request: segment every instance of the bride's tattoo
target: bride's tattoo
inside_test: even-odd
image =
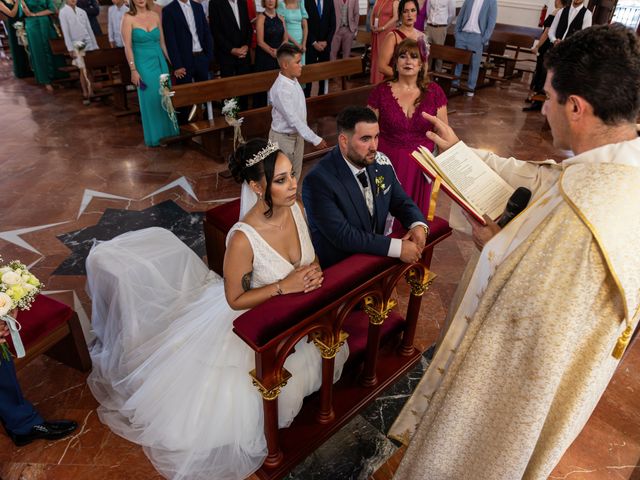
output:
[[[245,292],[250,290],[251,288],[252,271],[244,274],[242,277],[241,284],[242,282],[242,287]]]

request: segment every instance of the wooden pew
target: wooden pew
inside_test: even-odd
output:
[[[455,75],[455,70],[456,64],[461,64],[466,67],[471,64],[472,52],[468,50],[458,48],[446,45],[439,45],[433,44],[430,48],[430,59],[439,59],[443,61],[442,71],[434,71],[430,72],[431,77],[439,84],[449,98],[451,95],[451,89],[454,81],[460,82],[461,77]],[[458,87],[461,91],[465,88],[460,83]]]
[[[521,33],[499,30],[493,33],[491,37],[491,41],[506,45],[505,49],[513,50],[514,55],[507,55],[506,52],[502,53],[488,53],[488,60],[504,68],[502,76],[506,80],[522,75],[523,71],[533,71],[522,69],[515,70],[521,52],[530,52],[535,40],[533,36]]]
[[[118,109],[128,111],[129,107],[127,95],[127,87],[131,82],[130,72],[123,47],[115,48],[108,47],[86,52],[84,60],[88,75],[94,90],[94,96],[101,97],[109,95],[113,95],[113,103]]]
[[[57,83],[63,83],[74,82],[78,80],[79,71],[77,67],[71,64],[72,58],[67,49],[63,38],[57,38],[53,39],[49,39],[49,44],[53,55],[59,55],[65,57],[66,65],[58,68],[58,70],[69,75],[70,77],[54,81]]]
[[[278,70],[217,79],[186,85],[175,85],[172,101],[175,108],[204,103],[210,101],[220,101],[231,97],[254,94],[268,90],[276,79]],[[232,130],[222,117],[217,116],[212,120],[202,120],[181,126],[180,136],[164,138],[161,143],[165,145],[190,138],[200,137],[200,145],[205,153],[219,160],[223,159],[223,143],[225,139],[225,131]],[[359,56],[329,62],[325,62],[304,66],[299,83],[304,83],[342,77],[343,92],[351,92],[346,89],[346,76],[362,73],[362,60]],[[246,137],[254,135],[251,125],[256,125],[255,135],[267,136],[271,122],[270,107],[263,107],[242,112],[238,115],[244,118],[243,133]],[[350,102],[349,93],[336,92],[331,94],[311,98],[307,100],[308,109],[308,122],[311,123],[316,116],[314,110],[323,104],[335,105],[335,98],[342,98],[343,105],[356,103],[356,99]],[[341,109],[339,108],[331,113],[334,115]],[[355,93],[362,95],[363,90]]]

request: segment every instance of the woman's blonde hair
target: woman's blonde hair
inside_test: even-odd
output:
[[[127,13],[132,16],[135,16],[138,12],[137,6],[135,4],[135,0],[130,0],[129,3],[129,9]],[[146,6],[147,10],[152,11],[153,5],[153,0],[146,0]]]
[[[392,61],[393,75],[392,82],[398,81],[399,75],[397,67],[397,62],[400,55],[405,54],[416,54],[422,63],[416,82],[421,94],[416,100],[414,104],[419,105],[423,98],[430,81],[427,69],[427,63],[422,57],[418,43],[414,39],[406,38],[396,45]]]

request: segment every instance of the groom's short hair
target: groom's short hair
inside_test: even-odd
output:
[[[357,123],[363,122],[372,124],[373,123],[379,123],[376,114],[369,108],[365,106],[357,106],[353,105],[345,108],[337,115],[337,134],[346,133],[352,134],[355,130],[355,127]]]

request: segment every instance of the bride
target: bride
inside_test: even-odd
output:
[[[253,351],[232,332],[232,322],[246,309],[254,308],[275,295],[312,291],[321,287],[323,280],[300,205],[296,201],[297,184],[290,161],[275,145],[256,138],[239,147],[228,165],[236,180],[243,182],[240,221],[228,232],[223,279],[208,269],[201,259],[168,230],[152,228],[126,233],[93,248],[87,260],[87,287],[93,303],[92,325],[98,339],[89,347],[94,366],[87,383],[100,404],[98,417],[117,434],[141,445],[158,471],[171,479],[244,479],[260,467],[267,453],[263,427],[262,397],[251,383],[249,371],[255,368]],[[321,387],[321,357],[315,346],[303,338],[283,365],[293,375],[278,397],[280,427],[288,427],[301,407],[303,398]],[[337,355],[334,380],[338,379],[349,352],[346,344]]]

